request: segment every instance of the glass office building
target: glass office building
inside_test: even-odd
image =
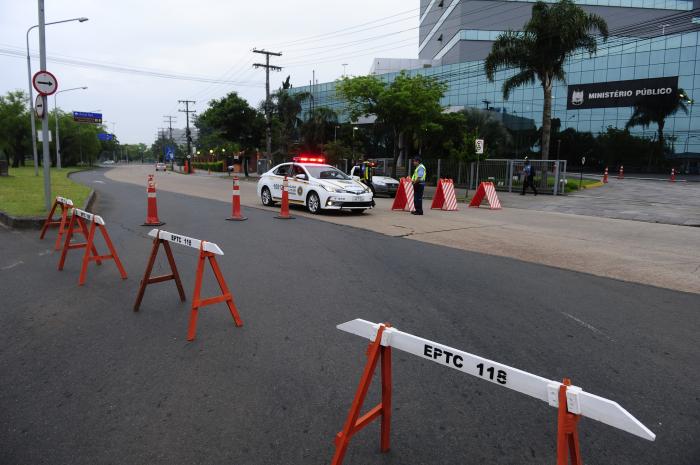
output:
[[[572,107],[568,90],[579,85],[596,83],[600,84],[667,77],[677,79],[677,88],[682,88],[690,99],[700,98],[700,68],[696,65],[700,54],[700,18],[695,18],[691,2],[678,1],[615,0],[588,0],[586,4],[649,4],[660,15],[658,19],[646,20],[624,27],[627,36],[611,36],[607,41],[599,43],[598,52],[592,57],[585,53],[571,57],[565,65],[567,83],[556,83],[553,92],[552,117],[561,120],[561,130],[568,128],[595,134],[606,131],[608,127],[624,128],[634,110],[629,106],[614,106],[606,108],[580,108]],[[449,87],[441,102],[444,107],[467,107],[487,109],[533,120],[538,127],[542,124],[543,91],[538,83],[517,88],[511,94],[508,100],[504,100],[501,89],[503,83],[514,71],[503,71],[496,74],[494,82],[489,82],[484,71],[483,58],[501,30],[466,30],[457,25],[453,38],[440,48],[435,48],[429,56],[421,55],[422,61],[417,68],[402,70],[410,75],[420,74],[437,78],[445,82]],[[688,100],[688,115],[681,111],[667,118],[664,132],[668,144],[691,172],[697,170],[700,159],[700,109],[693,114],[693,104]],[[335,82],[296,89],[313,93],[315,105],[333,107],[343,118],[344,102],[335,95]],[[480,59],[445,63],[446,49],[451,50],[456,42],[464,42],[467,51]],[[649,128],[633,127],[630,132],[645,137],[656,138],[657,127],[653,123]],[[376,75],[384,81],[389,82],[401,71],[397,71]],[[662,8],[675,8],[685,11],[673,13]],[[473,43],[482,43],[484,47],[474,48]],[[426,65],[425,61],[432,58],[432,65]],[[616,32],[611,26],[611,35]]]

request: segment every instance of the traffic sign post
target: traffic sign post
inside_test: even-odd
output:
[[[522,393],[540,400],[559,410],[558,447],[558,465],[567,465],[567,454],[571,455],[572,464],[581,464],[576,425],[581,417],[588,417],[629,433],[651,441],[655,440],[655,434],[640,422],[616,402],[588,393],[579,387],[573,386],[565,379],[563,383],[544,378],[513,367],[400,331],[385,324],[376,324],[359,318],[337,326],[338,329],[363,337],[372,341],[379,341],[383,347],[391,347],[482,379],[493,384]]]
[[[39,71],[35,73],[32,80],[33,86],[40,96],[49,96],[54,94],[58,89],[58,83],[56,77],[51,73],[47,71]]]
[[[475,142],[475,150],[476,154],[480,155],[484,153],[484,140],[482,139],[476,139]]]

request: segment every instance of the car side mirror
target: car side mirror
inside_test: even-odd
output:
[[[298,179],[302,180],[306,180],[307,178],[306,174],[299,174],[295,175],[295,178]]]

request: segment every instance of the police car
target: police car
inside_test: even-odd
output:
[[[360,213],[374,206],[373,194],[369,188],[332,166],[325,164],[324,157],[301,156],[293,158],[293,162],[278,165],[262,175],[257,185],[257,192],[264,206],[272,206],[282,198],[282,189],[284,178],[288,180],[290,204],[304,205],[311,213],[316,214],[323,210],[347,210]]]

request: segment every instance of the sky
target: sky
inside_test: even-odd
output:
[[[318,82],[332,81],[341,77],[345,68],[348,75],[368,74],[373,58],[417,58],[419,0],[358,0],[348,1],[295,0],[240,1],[208,0],[187,1],[179,0],[45,0],[46,22],[82,17],[90,18],[85,22],[72,22],[46,26],[47,69],[58,78],[59,90],[87,86],[87,90],[63,92],[57,95],[58,106],[65,111],[99,111],[122,143],[152,143],[160,129],[168,126],[163,115],[178,116],[173,127],[185,127],[185,115],[178,100],[195,100],[194,110],[205,111],[209,101],[235,91],[255,107],[264,99],[265,71],[251,66],[255,62],[264,62],[265,56],[252,53],[253,48],[283,53],[282,57],[271,57],[271,63],[285,68],[280,72],[271,72],[271,90],[277,89],[288,74],[294,86],[308,85],[315,69]],[[28,28],[38,23],[38,0],[0,0],[0,96],[17,89],[28,91],[25,36]],[[30,50],[38,56],[32,59],[32,73],[39,69],[39,33],[35,28],[30,34]]]

